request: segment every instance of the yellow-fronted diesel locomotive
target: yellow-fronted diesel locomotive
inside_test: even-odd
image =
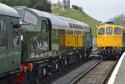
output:
[[[116,22],[105,22],[107,23],[103,23],[97,26],[97,48],[98,54],[103,56],[105,58],[113,58],[118,59],[120,55],[121,55],[124,50],[125,44],[125,33],[124,29],[125,30],[123,26],[120,25],[115,23]]]

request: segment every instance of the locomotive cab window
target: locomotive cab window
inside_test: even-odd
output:
[[[120,29],[122,28],[115,28],[114,30],[114,34],[119,35],[120,35],[122,30]]]
[[[111,27],[107,28],[106,29],[106,34],[111,35],[113,30],[112,29]]]
[[[36,16],[30,12],[29,11],[25,11],[24,22],[27,23],[34,25],[37,25],[37,20],[38,20]]]
[[[20,31],[21,25],[19,24],[14,24],[13,27],[13,44],[14,48],[16,48],[20,47]]]
[[[105,29],[103,28],[99,28],[98,31],[99,36],[100,35],[104,35],[105,33]]]

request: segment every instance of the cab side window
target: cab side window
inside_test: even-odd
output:
[[[43,32],[47,31],[47,22],[43,20],[42,25],[41,24],[42,30]]]
[[[20,47],[20,27],[22,27],[18,24],[14,24],[13,27],[13,41],[14,49],[16,47]]]
[[[6,29],[4,25],[4,23],[1,19],[0,21],[0,50],[5,50],[7,46],[7,42],[5,41],[7,41],[6,34]]]
[[[49,48],[49,47],[48,36],[49,38],[48,31],[48,25],[46,20],[42,20],[41,28],[42,34],[40,39],[42,39],[40,43],[41,47],[40,45],[41,49],[46,50],[50,49]]]

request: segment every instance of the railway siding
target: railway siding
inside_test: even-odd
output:
[[[87,74],[85,74],[82,78],[81,77],[79,81],[72,83],[75,84],[84,84],[82,83],[87,84],[103,84],[103,83],[108,75],[112,69],[113,67],[114,69],[114,67],[117,62],[115,61],[102,61],[101,63],[97,65],[94,69],[90,70],[91,71]]]

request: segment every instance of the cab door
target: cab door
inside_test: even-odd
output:
[[[21,31],[20,28],[21,28],[19,23],[15,23],[17,22],[19,21],[16,21],[16,18],[15,20],[16,22],[12,22],[14,23],[12,24],[11,25],[12,29],[10,30],[10,34],[12,31],[12,39],[9,40],[12,41],[12,46],[11,44],[12,52],[11,50],[12,56],[11,65],[13,70],[15,71],[19,71],[21,64],[21,44],[20,31]],[[11,43],[11,42],[10,41],[10,43]]]
[[[7,53],[6,57],[7,55],[6,59],[7,63],[6,61],[7,66],[6,67],[9,73],[15,73],[19,72],[21,64],[21,48],[20,44],[21,46],[20,39],[20,34],[18,29],[20,26],[18,22],[19,22],[19,19],[18,18],[8,17],[6,19],[6,27],[5,25],[6,31],[6,38],[7,36],[6,41],[7,49],[6,53]]]
[[[41,33],[42,41],[42,46],[44,50],[51,50],[52,49],[51,46],[51,31],[52,27],[51,22],[48,18],[42,18],[41,25],[41,31],[42,35]]]
[[[10,54],[9,46],[8,43],[9,43],[8,40],[8,34],[7,23],[6,18],[0,17],[0,77],[2,75],[6,75],[7,72],[11,71],[10,67],[11,69],[11,58],[9,54]],[[4,19],[6,20],[3,20]]]

